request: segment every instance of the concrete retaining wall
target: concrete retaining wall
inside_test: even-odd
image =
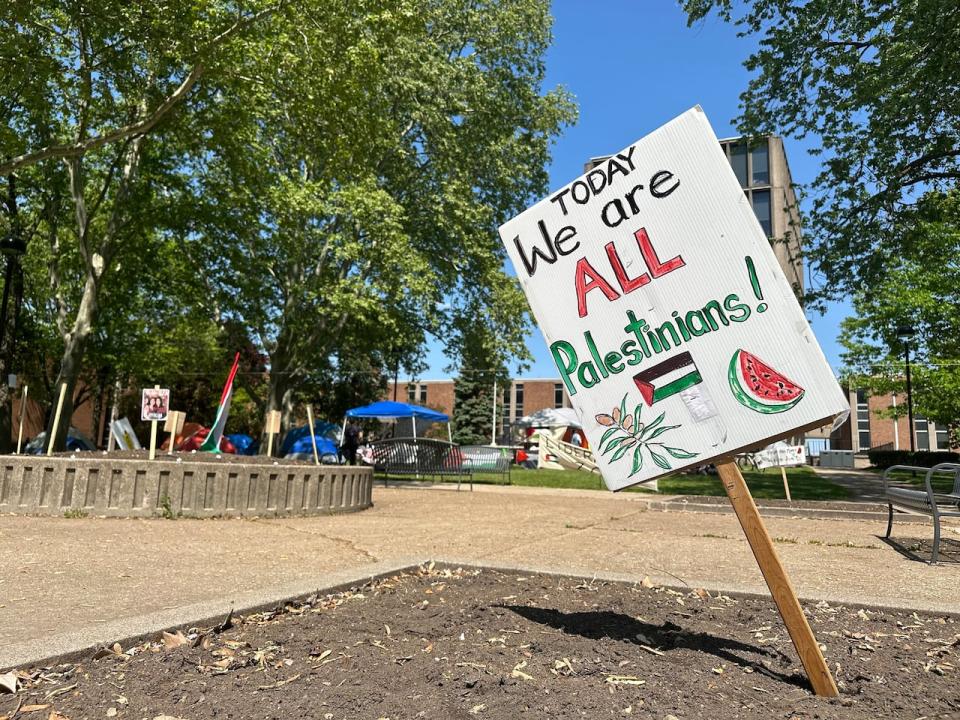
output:
[[[121,460],[12,455],[0,457],[0,511],[24,514],[61,515],[70,510],[98,516],[151,517],[171,513],[188,517],[313,515],[357,511],[372,506],[373,471],[369,467],[230,463],[193,462]]]

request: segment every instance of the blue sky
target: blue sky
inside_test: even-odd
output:
[[[550,169],[550,190],[557,189],[582,173],[586,159],[620,150],[696,104],[701,104],[719,137],[738,135],[733,123],[739,111],[739,96],[751,77],[742,64],[756,45],[752,38],[737,38],[735,29],[713,17],[688,29],[684,14],[672,0],[585,2],[581,0],[556,0],[553,5],[555,41],[547,55],[547,88],[562,85],[576,97],[580,112],[580,120],[555,142]],[[836,341],[840,321],[848,312],[847,306],[833,306],[825,316],[808,313],[808,318],[831,366],[838,371],[840,348]],[[806,144],[785,137],[786,153],[795,184],[809,184],[818,172],[818,160],[806,154]],[[534,358],[529,369],[517,377],[554,377],[558,374],[539,330],[533,327],[527,341]],[[427,359],[431,368],[422,374],[423,379],[447,377],[442,349],[434,344]]]

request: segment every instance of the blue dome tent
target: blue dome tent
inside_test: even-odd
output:
[[[313,450],[311,446],[310,430],[309,426],[305,424],[286,433],[280,449],[281,456],[285,457],[291,454],[297,454],[312,455]],[[331,455],[338,457],[337,428],[334,424],[317,419],[314,423],[314,434],[316,438],[316,447],[318,456]]]

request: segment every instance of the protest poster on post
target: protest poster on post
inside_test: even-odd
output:
[[[169,410],[169,406],[170,390],[157,387],[148,389],[146,388],[142,390],[141,403],[141,421],[161,421],[166,420]]]
[[[733,456],[845,416],[850,409],[760,225],[703,111],[697,106],[604,161],[500,227],[500,234],[587,438],[607,487],[615,491],[690,467],[713,462],[816,693],[836,696],[835,684]]]
[[[501,235],[608,487],[615,491],[686,467],[705,464],[829,422],[850,408],[808,324],[791,287],[703,112],[696,107],[620,152],[500,227]]]

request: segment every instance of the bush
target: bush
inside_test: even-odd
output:
[[[869,450],[867,454],[872,465],[882,469],[895,465],[909,465],[921,467],[931,467],[940,463],[955,463],[960,462],[960,453],[943,451],[936,452],[926,451],[911,452],[904,450]]]

